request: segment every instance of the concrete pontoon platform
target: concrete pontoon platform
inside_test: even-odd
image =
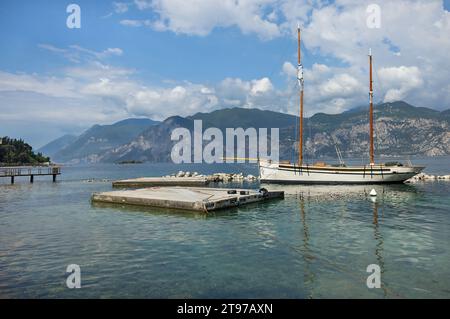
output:
[[[114,181],[112,183],[112,187],[141,187],[164,186],[203,186],[207,185],[210,181],[205,177],[143,177],[139,178],[130,179]]]
[[[91,198],[92,202],[97,202],[117,204],[123,204],[156,207],[206,212],[239,206],[246,204],[277,198],[284,198],[284,191],[268,191],[264,189],[259,190],[243,189],[211,188],[187,187],[152,187],[152,188],[94,193]]]

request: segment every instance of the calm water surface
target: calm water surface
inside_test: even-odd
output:
[[[15,185],[9,185],[6,179],[0,181],[0,297],[5,298],[108,298],[112,297],[167,298],[334,298],[450,298],[450,182],[429,182],[406,185],[376,186],[378,196],[374,202],[367,195],[371,186],[282,186],[287,193],[285,199],[215,213],[208,216],[194,213],[183,213],[166,210],[91,205],[90,197],[93,192],[110,190],[112,179],[168,174],[181,169],[206,173],[218,171],[257,173],[256,166],[243,164],[210,166],[161,164],[117,165],[100,165],[65,167],[58,183],[52,183],[50,178],[37,178],[32,186],[25,178],[18,178]],[[450,157],[416,159],[415,163],[427,164],[427,173],[450,174]],[[377,263],[382,269],[382,289],[368,289],[366,285],[366,266]],[[81,265],[82,289],[68,289],[65,284],[67,264]],[[257,183],[244,187],[260,187]]]

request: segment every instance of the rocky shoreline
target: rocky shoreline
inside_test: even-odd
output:
[[[194,177],[205,178],[211,182],[242,182],[244,181],[249,182],[253,182],[258,181],[258,177],[250,174],[245,176],[243,173],[214,173],[210,175],[199,174],[198,172],[180,171],[179,172],[164,176],[165,177]],[[450,181],[450,175],[429,175],[425,173],[420,173],[405,181],[405,183],[415,183],[420,181],[424,181],[445,180]]]
[[[240,182],[244,181],[249,182],[257,181],[259,178],[251,174],[245,175],[242,173],[216,173],[209,175],[199,174],[198,172],[180,171],[170,175],[163,176],[168,178],[173,177],[194,177],[205,178],[211,182]]]
[[[447,180],[450,181],[450,175],[429,175],[425,173],[420,173],[405,181],[405,183],[414,183],[420,181],[443,180]]]

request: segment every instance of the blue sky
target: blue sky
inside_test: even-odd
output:
[[[367,102],[367,51],[370,46],[374,52],[375,70],[375,98],[378,102],[402,99],[415,105],[443,110],[450,107],[450,84],[447,73],[450,66],[446,52],[450,51],[450,1],[423,0],[376,1],[381,9],[381,28],[367,28],[367,6],[375,1],[356,1],[249,0],[240,2],[204,0],[54,1],[50,0],[22,1],[2,0],[0,6],[0,134],[24,138],[36,147],[66,133],[77,134],[95,123],[105,124],[129,117],[150,117],[159,121],[173,114],[184,115],[226,107],[257,107],[296,114],[297,106],[295,80],[296,46],[295,29],[299,21],[303,29],[303,61],[305,69],[305,106],[308,116],[317,112],[338,113]],[[73,2],[81,7],[81,29],[68,29],[66,7]]]
[[[39,1],[24,1],[19,5],[20,1],[1,1],[1,10],[0,35],[3,43],[9,48],[1,53],[0,69],[12,72],[18,71],[44,73],[53,73],[70,63],[64,57],[55,55],[37,46],[42,43],[49,44],[62,48],[75,44],[97,51],[119,46],[124,52],[123,56],[107,60],[115,65],[137,69],[140,78],[151,83],[159,83],[164,80],[187,80],[197,82],[217,82],[226,77],[239,77],[249,80],[269,75],[280,85],[283,79],[280,74],[280,66],[284,61],[293,59],[292,55],[295,51],[295,42],[285,37],[264,41],[253,35],[243,35],[237,27],[215,29],[207,36],[196,36],[154,31],[150,28],[141,28],[125,27],[119,22],[127,17],[143,18],[147,15],[133,6],[124,14],[114,14],[112,1],[75,1],[82,8],[82,29],[67,29],[66,24],[67,15],[65,10],[70,1]],[[305,64],[310,64],[314,61],[305,59]]]

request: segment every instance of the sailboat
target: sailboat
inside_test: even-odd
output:
[[[370,161],[367,165],[355,166],[347,166],[341,162],[339,165],[328,165],[322,162],[309,165],[303,161],[303,102],[304,88],[303,69],[301,59],[301,32],[300,25],[297,29],[298,37],[298,58],[297,79],[299,86],[299,99],[300,105],[299,128],[299,141],[298,162],[294,163],[286,162],[276,162],[266,159],[258,159],[260,181],[264,183],[271,183],[308,184],[312,183],[323,184],[362,184],[385,183],[401,183],[421,172],[425,168],[422,166],[415,166],[398,163],[375,163],[374,152],[373,101],[372,60],[372,53],[369,52],[370,79],[369,84],[369,101],[370,105],[369,110],[370,114],[369,119],[370,157]]]

